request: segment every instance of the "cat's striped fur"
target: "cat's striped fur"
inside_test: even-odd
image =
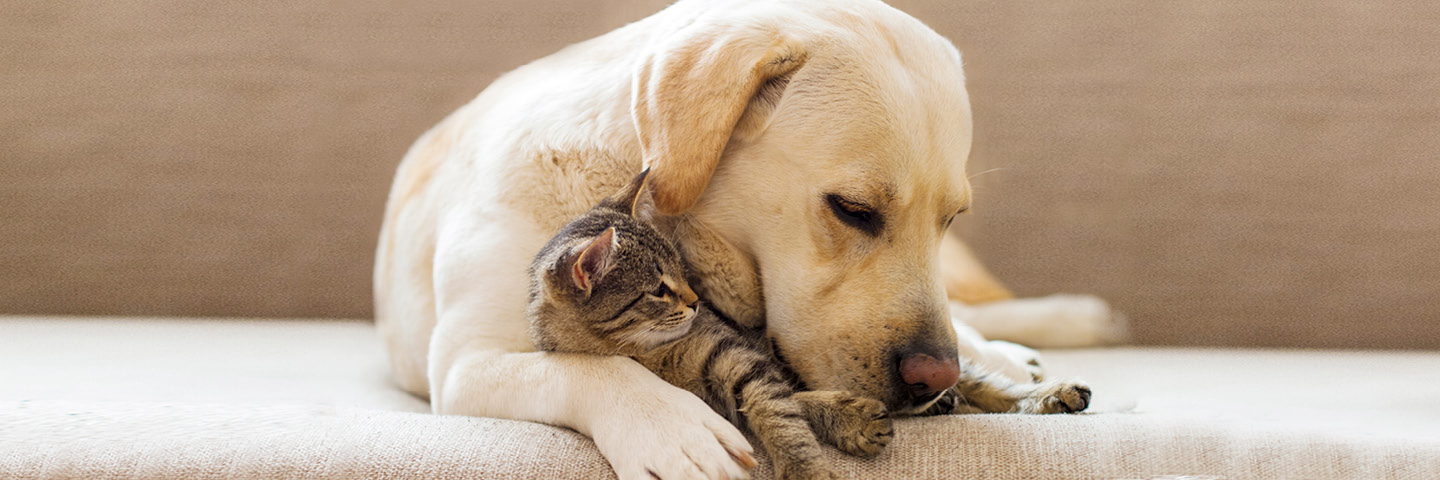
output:
[[[744,329],[703,305],[685,282],[684,265],[674,246],[637,213],[646,174],[642,173],[628,187],[569,224],[540,252],[531,268],[532,286],[528,312],[533,337],[542,350],[629,355],[668,382],[692,392],[738,426],[752,430],[770,454],[778,478],[834,478],[831,468],[823,462],[821,440],[851,454],[869,456],[880,452],[894,433],[884,403],[845,392],[802,392],[794,375],[775,357],[770,344],[760,332]]]

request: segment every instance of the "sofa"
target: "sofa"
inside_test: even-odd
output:
[[[373,325],[364,320],[21,317],[0,320],[0,478],[337,478],[613,478],[613,473],[588,438],[565,428],[508,420],[431,415],[426,403],[392,386]],[[847,478],[1088,479],[1218,478],[1237,479],[1440,479],[1440,353],[1125,347],[1044,352],[1052,374],[1083,377],[1096,392],[1092,412],[1074,415],[978,415],[901,419],[888,451],[873,459],[857,459],[829,449],[828,455]],[[771,478],[763,456],[755,478]]]
[[[892,0],[951,40],[963,51],[975,118],[975,208],[954,229],[1022,297],[1072,291],[1096,294],[1129,318],[1130,342],[1119,346],[1042,350],[1050,375],[1083,377],[1095,387],[1095,406],[1085,414],[1054,416],[978,415],[899,420],[893,446],[877,459],[831,458],[852,478],[1101,479],[1195,478],[1440,479],[1440,188],[1440,61],[1440,4],[1425,1],[1301,2],[1222,0],[1057,2]],[[0,478],[604,478],[613,475],[588,439],[565,428],[504,420],[430,415],[427,404],[391,385],[371,319],[370,270],[389,179],[410,142],[506,70],[657,11],[666,0],[456,0],[317,2],[23,1],[0,3],[0,366]]]

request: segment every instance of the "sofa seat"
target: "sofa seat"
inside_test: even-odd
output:
[[[568,429],[508,420],[430,415],[426,403],[399,391],[389,382],[380,343],[369,321],[0,317],[0,478],[609,478],[614,476],[589,439]],[[1053,376],[1081,376],[1095,387],[1095,413],[1051,416],[977,415],[899,420],[892,447],[875,459],[854,459],[831,450],[833,461],[851,478],[1075,479],[1140,479],[1180,475],[1234,479],[1435,479],[1440,478],[1440,353],[1113,348],[1044,352]],[[771,477],[763,461],[756,477]]]

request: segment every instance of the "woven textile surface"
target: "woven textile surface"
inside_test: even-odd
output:
[[[0,318],[0,433],[0,478],[609,478],[612,473],[590,441],[572,430],[524,422],[427,414],[424,402],[397,391],[386,381],[383,357],[371,325],[363,322],[285,320]],[[1235,479],[1440,479],[1440,414],[1434,407],[1440,392],[1440,353],[1150,349],[1047,351],[1053,375],[1085,377],[1096,388],[1096,413],[1060,416],[977,415],[900,420],[892,447],[875,459],[856,459],[831,451],[831,458],[849,478],[1122,479],[1175,475],[1209,475]],[[756,476],[771,477],[763,465]]]

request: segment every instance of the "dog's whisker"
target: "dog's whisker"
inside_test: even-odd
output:
[[[1003,167],[996,167],[969,175],[967,178],[968,179],[972,180],[977,177],[985,174],[1000,171],[1006,169]]]

